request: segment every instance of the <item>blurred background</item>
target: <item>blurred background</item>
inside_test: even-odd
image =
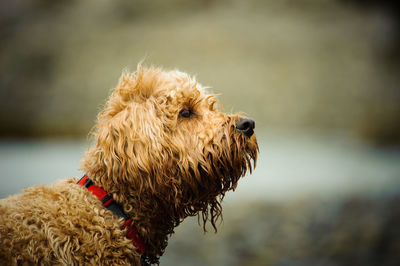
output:
[[[397,6],[390,1],[326,0],[247,0],[185,0],[122,1],[90,0],[84,1],[17,0],[0,2],[0,196],[5,197],[35,184],[48,184],[59,178],[81,176],[78,163],[88,146],[87,135],[112,88],[116,85],[122,69],[134,71],[139,60],[145,59],[145,64],[179,69],[195,75],[200,82],[218,93],[226,111],[243,112],[255,119],[260,151],[256,171],[241,180],[236,191],[227,195],[224,204],[224,222],[219,227],[219,232],[203,234],[195,218],[190,218],[177,228],[161,261],[161,265],[368,265],[400,265],[400,27]]]

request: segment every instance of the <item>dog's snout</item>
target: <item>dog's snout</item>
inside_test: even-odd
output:
[[[248,137],[251,137],[254,133],[255,124],[254,120],[247,118],[240,118],[236,123],[236,130],[243,133],[244,134]]]

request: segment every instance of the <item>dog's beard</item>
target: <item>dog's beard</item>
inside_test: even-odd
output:
[[[193,216],[198,215],[199,224],[202,224],[204,231],[207,231],[206,226],[209,221],[216,233],[217,229],[217,223],[223,220],[221,203],[224,198],[226,192],[230,190],[235,190],[239,179],[245,175],[247,171],[252,172],[256,165],[258,150],[258,145],[255,136],[250,138],[235,131],[234,124],[232,123],[220,138],[214,139],[214,143],[210,145],[211,149],[204,148],[205,152],[204,157],[199,164],[196,170],[191,170],[192,175],[190,180],[196,184],[190,184],[188,192],[187,199],[184,210],[184,216]]]

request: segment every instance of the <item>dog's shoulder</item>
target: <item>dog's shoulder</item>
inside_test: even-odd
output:
[[[111,262],[124,262],[137,260],[135,249],[130,240],[126,239],[124,231],[120,229],[121,221],[108,210],[101,205],[100,201],[83,187],[76,185],[76,179],[59,180],[50,185],[39,185],[25,189],[23,193],[10,196],[0,201],[0,229],[1,241],[0,257],[14,258],[18,261],[29,261],[33,263],[46,263],[58,261],[62,261],[66,264],[90,264],[101,261],[107,261],[107,255]],[[23,250],[23,246],[31,248]],[[20,250],[15,254],[10,254],[17,250]],[[98,250],[104,251],[99,255]]]

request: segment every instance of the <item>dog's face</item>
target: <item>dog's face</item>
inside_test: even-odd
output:
[[[207,94],[204,88],[186,74],[178,71],[164,72],[160,70],[139,68],[135,74],[122,76],[119,84],[111,96],[106,107],[99,115],[99,122],[95,135],[97,139],[97,149],[108,169],[108,174],[119,178],[118,182],[126,183],[138,194],[150,193],[160,203],[173,209],[179,219],[202,212],[204,223],[209,219],[215,228],[215,220],[222,214],[219,202],[227,191],[235,188],[240,177],[253,168],[251,161],[256,162],[258,147],[253,131],[254,125],[252,121],[244,127],[237,122],[243,117],[222,113],[219,109],[219,103],[214,95]]]

